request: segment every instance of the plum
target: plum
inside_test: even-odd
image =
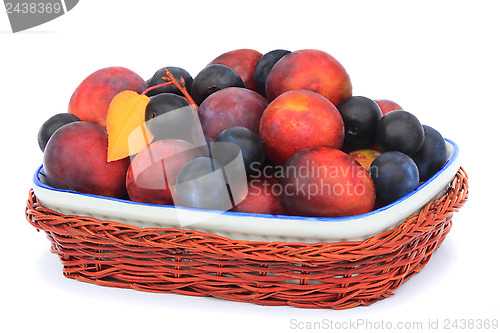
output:
[[[39,130],[38,135],[38,143],[40,148],[43,152],[48,141],[55,131],[61,127],[71,122],[80,121],[80,119],[73,114],[65,113],[60,113],[53,116],[46,121],[44,123]]]
[[[324,217],[335,217],[348,216],[366,213],[372,210],[375,202],[375,186],[367,170],[347,154],[337,149],[324,147],[315,147],[302,150],[293,155],[284,165],[285,174],[280,179],[283,190],[280,196],[280,200],[285,211],[289,214],[294,215]]]
[[[81,82],[74,92],[70,100],[68,108],[68,112],[73,114],[82,120],[94,123],[105,128],[108,108],[115,95],[125,90],[131,90],[141,94],[147,88],[147,84],[139,75],[128,69],[123,67],[108,67],[99,70],[91,74]]]
[[[283,57],[291,52],[287,50],[278,49],[269,52],[265,54],[260,58],[255,67],[255,72],[254,74],[255,78],[255,82],[259,93],[265,97],[266,97],[265,91],[267,78],[272,67]]]
[[[346,99],[337,107],[343,119],[345,127],[345,137],[343,145],[348,150],[368,149],[375,144],[375,134],[378,122],[383,116],[379,106],[371,99],[361,96],[353,96]]]
[[[190,143],[186,141],[178,139],[164,139],[153,143],[149,146],[137,154],[131,162],[126,175],[126,183],[127,191],[131,200],[145,203],[164,204],[173,204],[174,200],[171,188],[175,183],[178,172],[188,161],[201,156],[200,150]]]
[[[446,142],[440,133],[432,127],[425,125],[423,125],[425,136],[423,145],[415,155],[411,156],[417,165],[419,171],[420,181],[425,181],[441,169],[441,167],[447,162],[447,155]]]
[[[244,84],[240,76],[234,70],[227,66],[219,64],[215,64],[206,67],[198,73],[193,82],[191,96],[198,106],[210,95],[220,90],[230,87],[239,87],[243,88]]]
[[[220,133],[215,139],[212,150],[212,157],[225,165],[234,160],[235,156],[241,152],[245,169],[247,174],[255,173],[262,169],[265,158],[265,154],[264,145],[258,134],[244,127],[236,126],[227,129]]]
[[[259,94],[249,89],[237,87],[230,87],[214,93],[207,98],[198,108],[199,117],[201,125],[205,134],[213,139],[224,130],[231,127],[240,126],[245,127],[255,132],[259,132],[259,124],[261,116],[268,104],[267,100]]]
[[[186,99],[175,94],[171,93],[161,93],[151,97],[146,107],[145,114],[146,125],[154,136],[154,140],[157,141],[164,139],[180,139],[184,138],[192,126],[193,120],[193,111]]]
[[[168,70],[179,83],[181,82],[181,78],[183,78],[185,82],[185,86],[188,93],[190,94],[193,81],[192,76],[184,69],[179,67],[171,66],[167,66],[156,71],[154,75],[147,81],[148,87],[151,87],[165,83],[163,79],[166,75],[165,74],[164,68]],[[171,93],[183,96],[182,92],[172,84],[168,85],[154,89],[145,94],[150,97],[163,93]]]
[[[239,75],[243,81],[245,89],[246,88],[257,92],[257,88],[254,76],[256,65],[259,60],[262,56],[262,53],[252,49],[236,49],[222,54],[210,62],[209,65],[218,64],[224,65],[229,67],[233,69]]]
[[[314,92],[302,90],[285,92],[269,104],[262,115],[259,129],[259,133],[264,144],[267,156],[275,164],[282,164],[295,153],[306,148],[322,146],[341,148],[344,138],[344,123],[338,110],[328,99]]]
[[[369,171],[375,185],[377,198],[384,204],[388,204],[402,197],[417,188],[419,181],[419,173],[418,168],[414,161],[407,155],[397,151],[389,151],[383,153],[374,160],[371,165]]]
[[[53,187],[80,192],[118,198],[124,198],[126,194],[125,176],[129,165],[129,158],[122,159],[107,163],[107,153],[108,137],[105,129],[95,124],[83,121],[78,121],[67,124],[59,128],[52,136],[45,147],[43,164],[47,181]]]
[[[424,130],[419,120],[412,114],[406,111],[396,110],[388,113],[381,118],[377,125],[375,138],[377,147],[381,152],[392,151],[398,151],[408,155],[415,154],[423,146],[425,135]]]
[[[325,97],[337,106],[345,99],[352,96],[352,86],[350,78],[343,66],[333,57],[327,53],[319,50],[309,49],[305,49],[292,52],[279,60],[272,68],[267,78],[266,85],[266,95],[270,102],[285,92],[292,90],[309,90],[317,93]]]
[[[176,182],[176,187],[178,198],[178,202],[180,206],[203,209],[228,210],[232,208],[232,204],[226,182],[223,170],[223,166],[215,160],[208,157],[199,157],[187,162],[180,170]]]

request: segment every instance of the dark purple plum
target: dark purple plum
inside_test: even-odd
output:
[[[64,125],[71,123],[71,122],[80,121],[78,117],[72,114],[68,113],[60,113],[53,116],[46,121],[44,123],[39,130],[38,135],[38,143],[41,150],[44,151],[48,141],[53,134],[57,130]]]
[[[191,107],[188,103],[186,99],[178,95],[170,93],[163,93],[152,97],[146,107],[145,114],[146,125],[153,135],[155,140],[156,141],[166,139],[178,139],[183,138],[190,129],[193,122],[193,112]]]
[[[343,119],[345,131],[344,147],[349,150],[370,149],[375,143],[375,134],[378,122],[383,116],[380,108],[377,103],[370,99],[362,96],[354,96],[344,100],[338,107],[338,109]]]
[[[192,76],[185,69],[178,67],[172,66],[165,67],[180,84],[182,76],[185,82],[186,89],[190,94],[193,81]],[[150,97],[163,93],[171,93],[183,96],[182,92],[176,87],[172,84],[159,88],[153,89],[145,94]],[[147,81],[148,87],[152,87],[166,82],[161,78],[165,76],[164,68],[161,68]]]
[[[270,71],[275,64],[283,57],[291,52],[287,50],[278,49],[269,52],[263,55],[256,64],[254,76],[256,85],[259,93],[266,98],[265,89],[266,91],[266,81]]]
[[[419,151],[424,142],[424,130],[418,119],[412,114],[406,111],[398,110],[387,113],[379,120],[376,131],[376,141],[377,147],[381,152],[394,151],[398,151],[408,155],[412,155]]]
[[[390,151],[381,154],[373,161],[369,169],[370,176],[373,180],[375,187],[377,199],[386,204],[388,204],[402,197],[412,191],[416,189],[419,183],[419,175],[418,168],[414,161],[408,156],[400,152],[394,151]]]
[[[212,157],[220,162],[224,165],[226,165],[235,159],[239,152],[241,151],[245,169],[247,174],[250,174],[256,172],[262,168],[265,158],[265,154],[264,145],[258,134],[244,127],[237,126],[226,129],[216,137],[212,150]],[[236,147],[229,145],[223,143],[231,143],[236,145]]]
[[[445,140],[438,131],[431,127],[426,125],[423,125],[425,136],[423,145],[419,151],[413,156],[412,156],[419,170],[420,180],[424,181],[428,179],[438,171],[440,170],[447,160],[447,152]]]
[[[195,102],[199,105],[210,95],[213,93],[228,87],[244,87],[243,81],[236,71],[227,66],[219,64],[214,64],[206,67],[198,73],[198,74],[194,79],[192,87],[191,95]]]
[[[198,157],[186,163],[180,170],[177,176],[176,183],[176,189],[179,201],[176,205],[195,208],[205,209],[228,210],[232,208],[232,205],[225,179],[222,167],[216,160],[206,157]]]

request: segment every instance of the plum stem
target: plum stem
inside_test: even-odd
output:
[[[193,107],[195,111],[199,108],[188,92],[185,86],[185,81],[183,77],[182,76],[180,80],[181,82],[180,84],[169,71],[165,68],[163,68],[163,69],[166,76],[161,78],[167,82],[165,83],[171,83],[180,90],[187,100],[189,104]]]
[[[166,86],[170,84],[172,84],[172,82],[166,82],[161,84],[159,84],[148,88],[141,94],[144,95],[145,95],[152,90]]]

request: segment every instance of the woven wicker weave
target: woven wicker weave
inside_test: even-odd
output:
[[[465,171],[460,168],[446,194],[425,206],[420,213],[411,216],[397,227],[362,241],[308,244],[304,243],[240,241],[196,231],[161,228],[142,228],[119,223],[78,216],[63,215],[42,206],[30,190],[25,216],[36,229],[45,231],[52,244],[51,252],[58,254],[63,264],[63,274],[67,277],[104,286],[127,288],[150,292],[171,293],[196,296],[212,296],[229,300],[267,305],[288,305],[298,307],[344,309],[362,305],[368,305],[391,295],[400,285],[422,269],[450,231],[453,213],[463,205],[468,196],[468,180]]]

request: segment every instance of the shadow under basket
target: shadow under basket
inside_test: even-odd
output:
[[[51,252],[58,254],[63,264],[63,273],[66,277],[103,286],[134,289],[147,292],[172,293],[194,296],[211,296],[228,300],[274,306],[285,305],[306,308],[346,309],[362,305],[366,306],[391,295],[402,284],[423,268],[451,230],[453,213],[463,206],[468,196],[468,178],[464,170],[460,167],[445,194],[429,203],[418,213],[412,215],[396,227],[361,241],[351,241],[308,243],[277,241],[273,242],[236,240],[204,232],[174,228],[146,228],[110,221],[103,221],[95,218],[61,214],[41,205],[31,189],[25,212],[27,220],[37,229],[45,231],[52,244]]]

